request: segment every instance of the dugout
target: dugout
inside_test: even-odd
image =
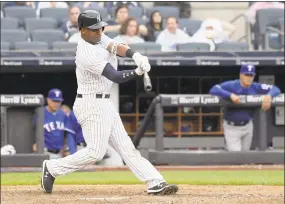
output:
[[[44,143],[44,139],[42,136],[44,132],[43,128],[44,112],[44,97],[41,95],[10,95],[1,94],[1,146],[8,144],[12,144],[16,150],[16,155],[1,155],[1,165],[4,166],[26,165],[28,166],[32,165],[37,164],[47,157],[46,155],[43,155]],[[32,149],[32,145],[36,142],[38,147],[35,155]],[[34,118],[35,114],[39,117]]]
[[[206,94],[210,87],[214,84],[222,80],[235,79],[238,75],[241,63],[251,62],[256,64],[257,72],[256,81],[267,81],[267,83],[273,83],[279,87],[284,94],[285,90],[284,81],[285,76],[284,61],[284,53],[255,53],[260,58],[255,58],[248,60],[244,57],[239,59],[223,57],[213,59],[213,56],[208,57],[207,54],[202,53],[200,58],[188,58],[182,54],[178,57],[173,58],[167,54],[162,57],[153,55],[150,59],[152,70],[150,74],[153,85],[153,92],[146,94],[143,89],[143,83],[141,78],[119,85],[120,114],[130,136],[133,137],[137,131],[139,124],[143,119],[151,101],[159,94],[181,94],[185,93],[181,85],[190,87],[188,94],[194,94],[198,90],[200,94]],[[16,66],[8,59],[2,59],[1,76],[0,85],[2,94],[41,94],[46,95],[49,89],[54,88],[60,88],[64,93],[65,104],[72,106],[75,98],[77,86],[76,82],[73,56],[71,62],[58,59],[56,64],[54,59],[52,64],[47,62],[32,65],[27,61],[21,65]],[[216,131],[216,133],[200,131],[195,134],[186,135],[180,134],[176,130],[176,135],[165,135],[165,139],[171,143],[176,138],[182,139],[184,144],[191,139],[198,145],[202,144],[207,144],[208,139],[218,139],[220,144],[223,140],[222,132]],[[279,140],[279,144],[284,142],[284,118],[282,123],[277,124],[275,107],[267,115],[268,147],[272,141],[272,137],[277,136],[283,139]],[[123,60],[119,59],[119,69],[131,69],[135,67],[131,60]],[[155,133],[153,132],[146,132],[143,145],[153,143]],[[259,146],[258,133],[254,133],[252,150]],[[169,112],[169,118],[176,118],[176,112]],[[131,102],[133,105],[126,106],[123,101]],[[165,82],[169,82],[167,87],[162,87]],[[125,106],[129,107],[127,113]],[[214,142],[208,145],[216,145]],[[219,54],[213,53],[210,55],[217,55]],[[246,51],[243,56],[248,54]],[[149,146],[150,149],[154,147]],[[270,60],[268,56],[271,56]]]

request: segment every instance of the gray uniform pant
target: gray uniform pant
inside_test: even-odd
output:
[[[248,151],[250,150],[253,134],[253,124],[252,119],[250,122],[243,126],[234,126],[227,123],[227,121],[224,121],[223,124],[224,132],[226,143],[226,147],[228,151]]]

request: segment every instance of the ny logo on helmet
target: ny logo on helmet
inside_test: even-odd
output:
[[[100,14],[98,14],[97,19],[98,22],[100,22]]]

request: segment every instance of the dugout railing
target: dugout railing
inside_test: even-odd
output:
[[[218,97],[209,95],[176,95],[162,94],[154,98],[148,110],[142,123],[133,138],[133,142],[136,147],[139,147],[140,142],[144,135],[153,116],[155,117],[155,144],[153,149],[149,149],[144,154],[152,163],[157,164],[182,165],[186,165],[235,164],[249,164],[253,163],[258,164],[284,164],[284,150],[274,150],[268,151],[267,148],[267,120],[266,122],[267,113],[260,108],[258,125],[254,128],[258,128],[259,140],[259,147],[257,151],[238,152],[218,151],[191,151],[186,149],[192,144],[186,144],[183,142],[179,145],[173,143],[173,150],[168,143],[166,150],[164,143],[165,140],[163,128],[164,116],[164,107],[176,107],[180,106],[185,107],[185,106],[192,107],[196,106],[203,107],[244,107],[261,108],[262,96],[256,96],[252,95],[244,96],[240,96],[241,104],[237,105],[227,100],[224,100]],[[280,94],[280,95],[272,99],[272,107],[284,107],[284,94]]]

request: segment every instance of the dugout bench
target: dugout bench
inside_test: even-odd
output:
[[[154,98],[141,125],[133,138],[134,145],[139,148],[143,155],[150,160],[153,164],[160,165],[215,165],[268,164],[284,164],[284,144],[283,149],[273,150],[267,150],[267,113],[262,110],[259,111],[259,117],[258,126],[254,127],[258,129],[259,141],[258,150],[243,152],[230,152],[223,150],[205,150],[193,151],[189,150],[189,146],[203,147],[209,145],[209,146],[218,148],[222,146],[224,142],[222,137],[210,138],[168,138],[164,137],[163,126],[163,108],[166,107],[188,106],[192,107],[196,106],[203,107],[215,106],[222,107],[228,106],[237,107],[249,107],[258,108],[261,106],[262,96],[256,96],[250,95],[244,96],[240,96],[241,100],[241,104],[237,105],[231,102],[212,95],[194,95],[162,94]],[[145,132],[154,114],[155,120],[155,130],[156,134],[152,141],[148,138],[143,138]],[[284,107],[284,94],[280,94],[280,95],[272,99],[272,107]],[[284,142],[284,131],[282,135],[278,135],[278,137],[273,137],[273,145],[281,148],[284,143],[277,145],[276,143]],[[283,127],[284,125],[284,113],[283,116]],[[206,144],[202,144],[203,140]]]

